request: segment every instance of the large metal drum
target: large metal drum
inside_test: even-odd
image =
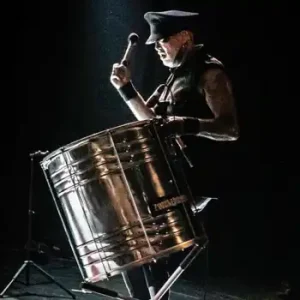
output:
[[[205,238],[203,234],[197,238],[191,220],[187,203],[189,197],[180,190],[170,164],[168,154],[158,132],[160,123],[157,119],[145,121],[138,121],[100,132],[69,144],[49,154],[41,163],[46,178],[55,203],[83,278],[88,281],[95,282],[106,279],[127,270],[144,264],[189,247],[195,243],[197,239]]]

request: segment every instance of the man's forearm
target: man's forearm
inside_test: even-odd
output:
[[[239,135],[239,130],[236,124],[236,122],[227,122],[222,120],[212,119],[204,120],[206,119],[198,119],[199,121],[199,131],[196,135],[196,136],[208,138],[217,141],[234,141],[238,139]]]
[[[169,117],[168,122],[170,126],[169,131],[171,135],[177,135],[181,136],[188,135],[192,135],[206,138],[217,141],[234,141],[238,139],[239,135],[239,130],[236,122],[230,118],[221,120],[217,119],[202,119],[190,117],[176,117]]]
[[[146,105],[141,95],[138,92],[137,96],[127,101],[126,102],[126,103],[136,118],[136,119],[140,121],[143,120],[151,119],[155,117],[155,113],[149,108]]]
[[[150,119],[155,117],[155,113],[148,107],[147,107],[145,102],[143,98],[137,91],[134,87],[130,81],[127,85],[118,90],[120,94],[136,118],[138,121]]]

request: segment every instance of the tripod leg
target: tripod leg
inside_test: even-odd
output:
[[[128,276],[127,272],[122,272],[122,277],[125,284],[127,290],[130,296],[133,297],[133,292],[131,283],[128,277]]]
[[[25,272],[25,282],[27,286],[30,284],[30,261],[27,261],[27,266]]]
[[[171,287],[180,276],[186,269],[201,251],[205,249],[208,243],[207,241],[202,247],[196,244],[190,252],[184,259],[180,264],[178,268],[176,269],[167,281],[156,294],[153,298],[150,299],[154,300],[160,300],[164,295]]]
[[[147,286],[149,291],[150,297],[150,299],[154,298],[155,294],[155,289],[153,280],[151,272],[148,267],[149,266],[145,266],[141,267],[143,268],[144,275]]]
[[[15,274],[12,279],[4,289],[1,293],[0,296],[1,299],[3,297],[5,293],[18,277],[23,270],[24,270],[27,265],[28,267],[28,261],[25,261],[23,264]]]
[[[68,293],[73,299],[76,299],[76,296],[72,293],[66,288],[56,280],[49,274],[40,267],[33,262],[31,262],[32,265],[46,277],[56,284],[57,285],[62,289]]]

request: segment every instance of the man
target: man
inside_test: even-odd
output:
[[[146,102],[132,83],[130,71],[126,63],[114,64],[110,80],[137,119],[142,120],[151,119],[159,116],[165,118],[168,130],[176,136],[182,136],[181,140],[188,151],[187,156],[191,160],[194,167],[187,171],[190,186],[195,195],[202,196],[214,193],[213,187],[207,188],[213,182],[209,176],[203,176],[200,191],[199,186],[199,160],[202,169],[207,159],[199,159],[199,148],[195,147],[197,140],[204,140],[211,141],[207,145],[202,141],[201,148],[205,147],[210,151],[220,142],[231,142],[237,140],[239,136],[235,105],[230,81],[221,62],[207,54],[203,45],[195,45],[193,30],[197,20],[197,13],[174,10],[160,12],[147,12],[144,17],[150,27],[150,35],[146,42],[147,45],[154,44],[157,53],[164,66],[169,67],[170,75],[165,84],[158,87],[152,96]],[[143,278],[141,270],[134,270],[127,273],[133,296],[142,300],[150,298]],[[151,271],[156,284],[156,290],[167,280],[167,273],[164,261],[153,266]],[[163,299],[169,299],[168,292]],[[207,170],[211,166],[207,165]]]

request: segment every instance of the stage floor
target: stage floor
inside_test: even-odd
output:
[[[206,283],[202,279],[198,278],[189,279],[182,275],[171,288],[171,300],[190,300],[194,299],[219,300],[223,299],[242,300],[266,300],[277,299],[274,288],[261,285],[247,283],[235,278],[207,278]],[[73,299],[68,294],[57,285],[52,282],[34,268],[32,268],[30,278],[32,283],[28,286],[25,285],[25,272],[23,271],[16,282],[8,289],[4,298],[8,300],[16,299],[33,300],[37,299],[41,300],[48,299]],[[79,286],[82,279],[78,268],[75,261],[71,259],[64,259],[55,257],[41,264],[37,263],[39,266],[69,290],[75,289],[79,290]],[[19,254],[11,252],[8,256],[2,253],[1,258],[0,290],[2,291],[12,278],[23,262]],[[126,288],[121,277],[115,277],[111,280],[107,282],[103,282],[103,287],[112,289],[124,295],[128,295]],[[79,293],[75,292],[76,299],[81,300],[90,300],[113,299],[100,295]]]

